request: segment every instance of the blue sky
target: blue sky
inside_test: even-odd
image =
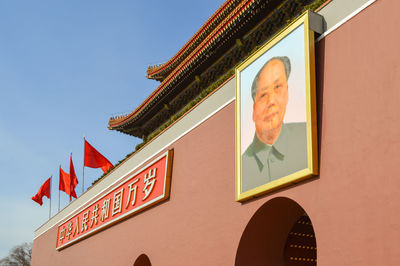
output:
[[[83,136],[114,164],[133,151],[139,139],[106,129],[110,116],[132,112],[157,86],[158,82],[146,79],[147,66],[165,62],[179,50],[223,2],[222,0],[188,1],[134,1],[78,0],[60,1],[0,0],[0,165],[1,169],[0,208],[2,212],[0,222],[0,259],[6,255],[13,246],[33,240],[33,231],[48,220],[49,201],[46,197],[41,207],[30,199],[49,176],[54,175],[52,190],[52,215],[57,211],[58,199],[58,168],[60,163],[64,170],[69,171],[69,155],[72,150],[75,168],[79,182],[77,193],[81,195],[81,186],[83,155]],[[85,168],[85,189],[102,174],[100,169]],[[68,195],[61,193],[61,209],[68,204]]]

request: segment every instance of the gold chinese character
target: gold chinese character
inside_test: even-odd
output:
[[[87,210],[87,211],[83,213],[82,221],[82,225],[81,232],[85,232],[83,231],[87,230],[88,226],[87,224],[89,220],[89,211],[91,210]]]
[[[145,195],[142,200],[144,200],[149,196],[152,191],[153,190],[156,179],[156,172],[157,168],[155,168],[149,170],[149,173],[144,175],[144,181],[145,187],[143,188],[143,192],[145,192]]]
[[[114,198],[112,212],[112,216],[113,216],[118,213],[121,212],[122,202],[123,196],[123,192],[124,188],[121,188],[118,192],[114,193]]]
[[[68,223],[66,237],[67,235],[68,241],[70,238],[71,233],[72,235],[72,230],[73,222],[71,221]]]
[[[60,232],[60,236],[59,239],[62,245],[65,235],[65,227],[63,226]]]
[[[130,200],[132,192],[134,192],[131,204],[133,206],[135,204],[137,192],[137,185],[133,186],[135,183],[139,181],[139,178],[138,178],[128,185],[129,189],[128,197],[126,205],[126,207],[127,209],[130,205]]]
[[[92,215],[90,227],[94,226],[93,225],[93,224],[97,225],[98,209],[99,211],[98,206],[98,205],[97,203],[94,207],[93,212],[92,210]]]
[[[110,199],[107,199],[103,201],[103,205],[101,215],[101,221],[103,221],[108,218],[109,214]]]
[[[77,234],[79,234],[79,218],[77,215],[75,223],[75,228],[73,233],[73,237]]]

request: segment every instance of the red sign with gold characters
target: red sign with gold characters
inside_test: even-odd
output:
[[[169,150],[139,170],[134,170],[126,175],[114,184],[107,188],[101,193],[90,201],[89,206],[84,207],[64,221],[58,227],[56,250],[59,250],[112,225],[117,222],[141,211],[169,197],[170,180],[171,174],[173,151]]]

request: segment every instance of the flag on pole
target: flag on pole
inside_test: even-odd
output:
[[[75,190],[76,185],[77,187],[78,181],[77,176],[76,176],[72,159],[72,154],[71,152],[70,161],[70,179],[71,181],[70,186],[71,192],[70,199],[71,201],[71,196],[77,198]]]
[[[70,179],[69,174],[62,170],[61,166],[60,165],[59,172],[59,190],[63,191],[67,193],[66,188],[70,187],[69,186],[69,184],[68,184]]]
[[[49,178],[43,183],[36,195],[32,197],[32,200],[36,202],[41,205],[43,204],[43,203],[42,199],[44,195],[45,196],[50,199],[50,191],[51,187],[50,182],[51,178]]]
[[[113,167],[113,166],[109,160],[100,153],[92,146],[85,140],[84,155],[84,166],[85,166],[93,168],[101,168],[104,173],[106,173],[109,169]]]
[[[69,174],[62,170],[61,166],[60,166],[59,185],[59,190],[63,191],[70,196],[70,201],[72,196],[73,197],[77,198],[76,194],[74,190],[75,189],[70,189],[72,188],[71,183],[72,185],[70,174]]]

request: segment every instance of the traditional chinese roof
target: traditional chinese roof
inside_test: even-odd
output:
[[[161,81],[160,85],[149,95],[145,101],[129,114],[109,119],[109,129],[116,130],[133,136],[145,138],[184,106],[219,77],[243,59],[257,46],[264,42],[290,19],[303,11],[304,6],[316,2],[325,2],[320,0],[227,0],[206,22],[196,33],[169,61],[164,64],[148,68],[147,73],[149,78]]]
[[[147,70],[147,76],[149,79],[153,79],[161,81],[165,79],[173,70],[179,64],[198,47],[199,44],[215,29],[221,26],[221,22],[228,16],[232,14],[232,10],[241,2],[239,1],[228,0],[214,13],[196,33],[170,60],[165,63],[153,66],[149,66]]]

